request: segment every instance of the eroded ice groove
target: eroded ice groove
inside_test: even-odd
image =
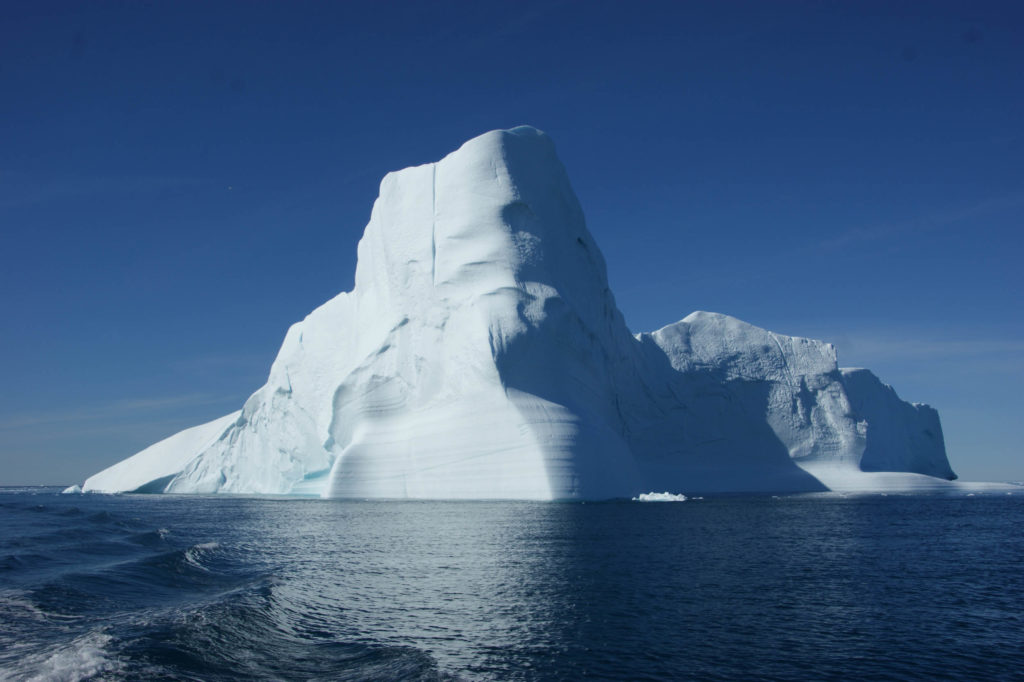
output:
[[[387,174],[359,245],[354,289],[325,303],[289,330],[266,383],[239,412],[171,437],[88,479],[85,491],[307,494],[339,497],[565,499],[630,498],[650,490],[724,491],[825,490],[815,466],[853,476],[869,471],[902,471],[951,478],[936,413],[904,402],[871,375],[839,371],[831,344],[775,334],[720,314],[696,313],[657,332],[632,336],[609,290],[604,262],[550,139],[535,128],[523,127],[477,136],[439,162]]]

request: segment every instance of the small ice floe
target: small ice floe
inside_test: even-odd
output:
[[[75,484],[75,485],[70,486],[63,490],[62,494],[82,494],[82,489],[80,485]]]
[[[632,498],[633,501],[650,502],[679,502],[686,501],[688,498],[683,494],[675,494],[667,492],[657,493],[659,492],[648,492]]]

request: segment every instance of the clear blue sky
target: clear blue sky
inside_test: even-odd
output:
[[[262,383],[288,326],[353,282],[356,247],[383,173],[437,159],[479,132],[527,123],[553,136],[606,260],[617,300],[633,331],[653,330],[698,309],[726,312],[774,331],[836,342],[842,365],[870,366],[905,398],[939,408],[953,468],[966,480],[1023,479],[1024,293],[1024,6],[1018,3],[632,2],[387,3],[25,2],[0,5],[0,356],[5,364],[0,404],[0,484],[71,483],[180,429],[234,411]]]

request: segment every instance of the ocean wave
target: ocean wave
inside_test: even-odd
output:
[[[219,542],[208,542],[195,545],[185,550],[182,556],[185,562],[194,567],[206,572],[210,571],[203,563],[204,558],[212,552],[220,548]]]
[[[9,623],[26,618],[33,620],[45,620],[48,614],[41,609],[35,604],[26,592],[11,590],[0,592],[0,622]]]
[[[133,544],[149,547],[155,547],[167,545],[167,539],[170,534],[169,530],[160,527],[160,529],[143,531],[129,535],[126,540]]]
[[[0,572],[12,572],[23,571],[37,566],[49,560],[48,556],[35,552],[22,554],[9,554],[0,559]]]
[[[216,599],[184,608],[169,617],[148,624],[143,635],[125,646],[133,668],[167,671],[177,678],[215,680],[253,679],[426,680],[453,680],[457,678],[441,672],[437,661],[430,653],[411,646],[391,645],[373,641],[345,639],[326,626],[322,637],[302,636],[292,630],[287,617],[276,604],[269,584],[261,582],[222,595]]]

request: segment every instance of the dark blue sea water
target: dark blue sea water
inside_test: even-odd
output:
[[[242,678],[375,680],[776,679],[1023,679],[1024,659],[1024,494],[975,495],[722,497],[676,503],[601,503],[367,502],[206,497],[59,495],[52,489],[0,489],[0,676],[16,679],[229,679]]]

